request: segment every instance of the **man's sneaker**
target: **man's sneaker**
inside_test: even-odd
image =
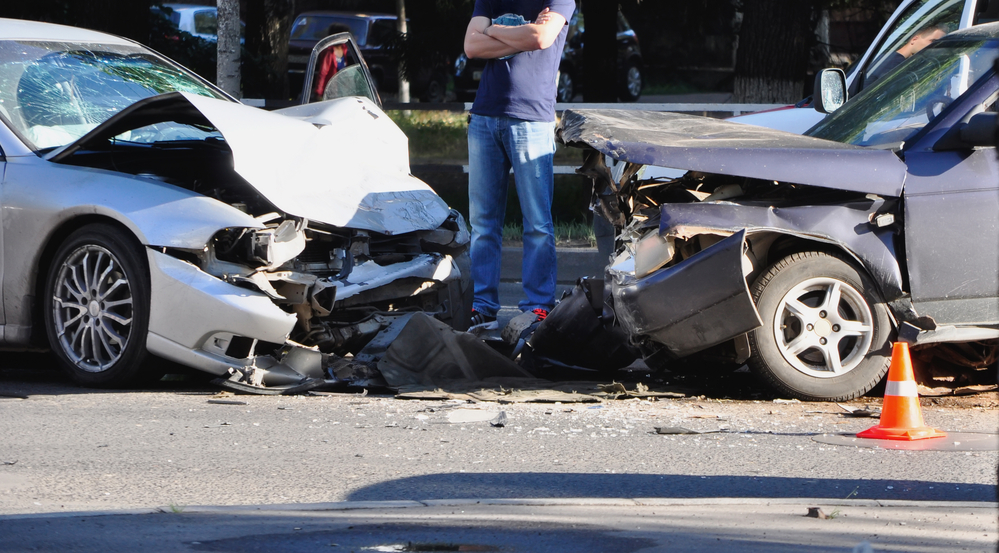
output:
[[[546,319],[549,313],[549,311],[545,309],[541,308],[536,308],[532,312],[536,317],[534,321],[536,323],[540,322]]]
[[[471,313],[471,318],[470,325],[468,330],[471,331],[488,330],[497,329],[499,326],[496,317],[484,314],[473,309]]]

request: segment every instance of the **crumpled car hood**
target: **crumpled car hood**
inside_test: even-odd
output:
[[[270,112],[241,104],[179,92],[174,92],[139,101],[118,113],[77,141],[49,155],[50,161],[59,162],[93,141],[105,140],[129,130],[164,121],[212,125],[220,131],[232,152],[235,171],[274,206],[288,214],[336,226],[393,234],[438,228],[449,215],[449,207],[430,187],[409,173],[408,142],[401,130],[374,104],[367,99],[353,97]]]
[[[900,196],[906,173],[905,164],[891,151],[873,149],[700,116],[663,112],[612,110],[568,110],[563,115],[555,134],[562,143],[572,146],[589,146],[615,159],[639,164],[779,181],[887,196]]]

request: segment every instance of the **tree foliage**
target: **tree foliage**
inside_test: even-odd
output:
[[[4,17],[49,22],[86,28],[126,37],[144,43],[148,40],[150,28],[149,19],[151,0],[6,0],[0,3],[0,17]]]

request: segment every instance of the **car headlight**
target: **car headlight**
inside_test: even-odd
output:
[[[460,54],[455,63],[455,72],[460,75],[464,70],[467,64],[467,56],[463,53]]]

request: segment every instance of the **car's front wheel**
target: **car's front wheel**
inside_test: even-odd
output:
[[[50,346],[72,379],[85,386],[122,386],[135,381],[147,356],[145,344],[148,326],[150,283],[142,248],[129,236],[109,225],[93,224],[79,229],[57,249],[47,276],[43,301],[45,323]]]
[[[792,254],[782,259],[757,279],[752,293],[764,325],[749,334],[751,350],[750,367],[765,381],[782,392],[803,400],[820,401],[842,401],[861,396],[877,384],[886,374],[890,360],[892,328],[887,309],[867,275],[843,259],[824,252],[811,251]]]

